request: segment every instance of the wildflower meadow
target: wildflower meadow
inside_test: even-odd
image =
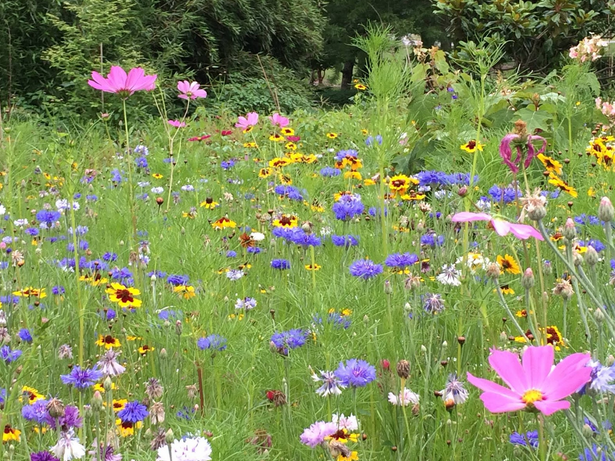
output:
[[[584,39],[562,56],[563,66],[542,77],[498,70],[505,49],[486,42],[465,49],[465,57],[393,39],[388,28],[374,27],[352,43],[367,56],[367,73],[356,80],[353,104],[337,109],[234,113],[208,105],[210,87],[192,80],[161,81],[154,70],[116,62],[91,71],[87,93],[101,114],[70,127],[19,115],[0,119],[0,413],[2,431],[1,460],[57,461],[358,460],[615,460],[615,294],[614,197],[615,109],[595,72],[611,45],[597,35]]]

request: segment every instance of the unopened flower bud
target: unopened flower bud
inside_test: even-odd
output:
[[[393,293],[393,290],[391,284],[389,280],[386,280],[384,283],[384,290],[385,294],[389,295]]]
[[[506,332],[502,331],[499,336],[499,338],[500,342],[504,343],[508,341],[508,336]]]
[[[524,272],[522,277],[521,280],[521,285],[522,285],[524,289],[528,290],[532,288],[534,286],[535,282],[535,278],[533,272],[531,268],[527,268]]]
[[[564,226],[562,233],[565,238],[569,241],[572,242],[576,237],[576,229],[574,221],[570,218],[568,218]]]
[[[605,317],[605,316],[601,309],[596,309],[593,314],[595,319],[597,323],[601,323],[604,321]]]
[[[584,257],[585,263],[591,268],[592,268],[598,263],[599,257],[597,252],[592,246],[588,246]]]
[[[97,412],[101,411],[103,402],[103,399],[101,394],[100,391],[95,391],[92,398],[91,406],[93,411]]]
[[[573,263],[575,267],[579,267],[583,262],[583,258],[579,252],[575,251],[573,253]]]
[[[399,377],[404,379],[408,379],[409,376],[410,366],[409,362],[406,360],[400,360],[397,364],[397,373]]]
[[[56,398],[52,398],[47,405],[47,411],[52,418],[59,418],[65,415],[65,407],[62,401]]]
[[[486,270],[486,276],[492,279],[497,279],[499,278],[501,274],[501,270],[499,264],[495,263],[491,263],[487,265]]]
[[[182,333],[183,328],[181,320],[177,320],[175,326],[176,333],[179,337]]]
[[[464,197],[467,195],[468,191],[468,190],[467,186],[464,185],[458,189],[457,193],[460,197]]]
[[[594,434],[594,432],[592,428],[589,424],[584,424],[582,428],[582,432],[585,437],[591,438]]]
[[[168,443],[166,444],[171,444],[174,440],[174,435],[172,429],[170,429],[166,432],[165,437],[165,441]]]
[[[611,367],[615,362],[615,358],[612,354],[608,356],[605,362],[607,367]]]
[[[104,381],[103,384],[103,388],[106,390],[104,391],[108,391],[112,390],[112,388],[113,384],[111,379],[108,375]]]
[[[603,197],[600,202],[598,209],[598,218],[606,223],[613,221],[615,214],[615,210],[609,198],[607,197]]]
[[[164,358],[163,359],[167,358],[168,354],[165,348],[162,348],[159,353],[160,358]]]
[[[553,272],[553,266],[551,261],[547,260],[546,259],[543,263],[543,273],[547,275],[551,275]]]

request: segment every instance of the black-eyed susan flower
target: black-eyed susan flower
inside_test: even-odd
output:
[[[547,326],[546,331],[546,343],[552,345],[556,350],[560,350],[560,346],[565,347],[565,343],[561,333],[556,325],[550,325],[552,326]],[[543,329],[543,333],[545,332]]]
[[[258,176],[261,178],[266,178],[272,174],[272,172],[271,168],[260,168]]]
[[[285,185],[292,185],[293,182],[291,177],[288,175],[283,174],[279,174],[278,177],[280,184]]]
[[[513,289],[508,285],[502,285],[500,288],[503,294],[510,295],[514,295],[515,293],[514,289]]]
[[[562,175],[562,164],[558,161],[550,157],[543,154],[538,154],[537,157],[543,165],[548,172],[552,172],[558,175]]]
[[[334,139],[338,138],[338,134],[334,132],[328,132],[327,134],[326,132],[326,137],[330,139]]]
[[[116,413],[124,409],[129,400],[125,399],[113,399],[112,402],[112,408],[115,413]]]
[[[200,207],[202,207],[210,210],[215,208],[219,206],[219,203],[214,201],[213,198],[209,197],[208,197],[204,200],[206,201],[201,202]]]
[[[297,227],[298,223],[298,219],[295,215],[290,215],[282,214],[281,216],[273,221],[273,225],[276,227],[291,228]]]
[[[310,264],[303,266],[309,271],[317,271],[321,269],[321,266],[317,264]]]
[[[360,91],[363,91],[367,89],[367,86],[361,83],[358,83],[354,85],[354,88]]]
[[[484,145],[480,143],[475,140],[471,140],[466,143],[460,146],[461,149],[469,153],[473,153],[477,151],[483,151],[483,149]]]
[[[297,146],[294,142],[290,142],[290,141],[285,144],[285,149],[291,151],[293,151],[297,150]]]
[[[121,344],[119,340],[111,335],[99,335],[99,339],[96,341],[96,345],[100,346],[104,346],[107,349],[116,348],[121,347]]]
[[[506,254],[505,256],[497,255],[497,262],[503,271],[512,274],[520,274],[521,272],[520,267],[512,256]]]
[[[25,401],[29,404],[34,404],[37,400],[44,399],[44,396],[41,394],[34,388],[26,386],[23,386],[19,400],[21,402]]]
[[[140,421],[136,423],[133,423],[129,421],[122,421],[121,419],[117,419],[116,424],[118,432],[121,437],[126,437],[134,435],[135,429],[139,429],[142,427],[143,423]],[[253,127],[248,127],[251,128]]]
[[[5,425],[2,438],[4,443],[12,441],[18,442],[20,441],[20,437],[21,431],[7,424],[8,425]]]
[[[293,161],[289,158],[281,158],[277,157],[269,161],[269,166],[271,167],[278,168],[282,168],[293,163]]]
[[[236,223],[225,216],[225,217],[220,218],[211,224],[212,227],[216,230],[220,230],[228,228],[234,228],[236,227]]]
[[[144,345],[138,348],[139,355],[140,354],[143,356],[155,350],[156,349],[152,347],[147,345]]]
[[[142,306],[142,301],[134,297],[140,295],[140,290],[132,287],[127,287],[118,283],[112,283],[110,287],[106,289],[106,292],[109,296],[109,300],[114,303],[118,303],[119,306],[123,308],[136,308]]]
[[[285,136],[293,136],[295,132],[293,131],[295,130],[289,127],[285,127],[280,130],[280,132]]]
[[[176,285],[173,289],[174,293],[178,293],[177,294],[184,299],[190,299],[196,296],[195,290],[193,286],[181,285],[177,286]]]
[[[563,191],[575,198],[579,195],[576,189],[570,186],[563,180],[557,176],[552,173],[550,173],[548,182],[553,185],[554,185]]]
[[[153,178],[158,179],[162,179],[163,177],[163,175],[159,173],[153,173],[152,176]]]
[[[525,309],[521,309],[523,310],[518,310],[515,314],[516,317],[523,318],[527,318],[528,314],[527,310]]]
[[[256,142],[245,142],[243,145],[244,148],[257,148],[258,146]]]
[[[276,133],[269,135],[269,140],[273,142],[281,142],[285,140],[284,136],[281,135],[277,133]]]
[[[20,297],[30,298],[31,297],[37,297],[41,299],[46,297],[45,288],[37,289],[36,289],[32,287],[28,287],[30,288],[25,288],[19,291],[17,291],[13,292],[13,295]]]

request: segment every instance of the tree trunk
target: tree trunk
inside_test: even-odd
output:
[[[348,60],[344,62],[342,73],[341,88],[342,90],[346,90],[350,89],[350,84],[352,83],[353,71],[355,63],[354,59]]]

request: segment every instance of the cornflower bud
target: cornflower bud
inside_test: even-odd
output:
[[[603,197],[600,202],[598,209],[598,218],[606,223],[613,221],[615,214],[615,210],[609,198],[607,197]]]

